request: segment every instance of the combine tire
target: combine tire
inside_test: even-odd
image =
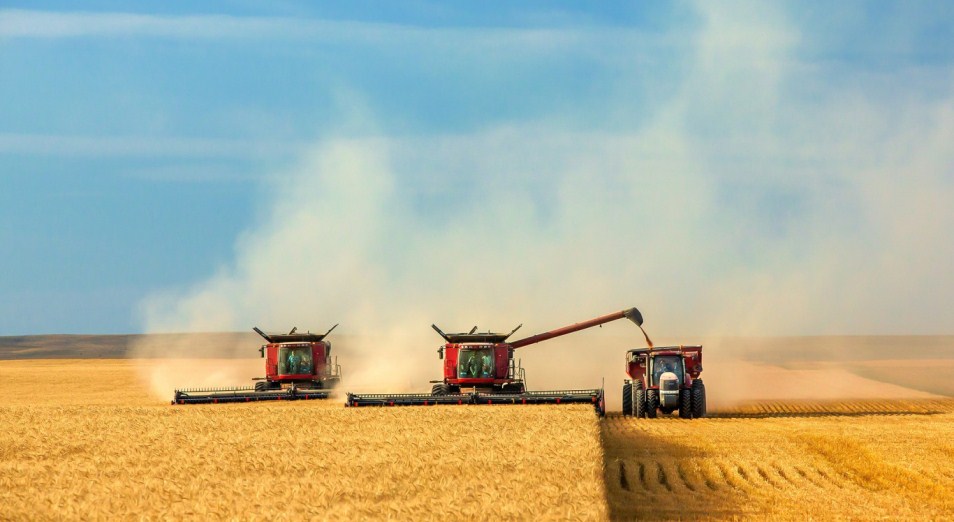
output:
[[[659,398],[659,391],[654,389],[646,390],[646,409],[645,414],[647,418],[657,418],[657,412],[660,403]]]
[[[628,383],[624,383],[622,391],[622,412],[624,416],[629,416],[633,415],[633,401],[632,384]]]
[[[700,378],[693,382],[691,390],[692,413],[693,417],[698,418],[704,417],[707,412],[705,387],[703,382]]]
[[[431,396],[443,396],[449,394],[448,386],[442,383],[440,384],[435,384],[432,388]]]
[[[633,409],[633,415],[638,418],[646,418],[646,395],[641,381],[636,381],[633,385],[633,392],[632,399],[634,408]]]
[[[690,419],[693,417],[692,412],[692,406],[691,393],[690,389],[680,389],[679,417],[685,419]]]
[[[260,392],[265,391],[269,389],[269,383],[266,381],[258,381],[257,383],[256,381],[254,388],[256,392]]]

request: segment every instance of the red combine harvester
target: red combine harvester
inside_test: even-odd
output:
[[[706,415],[706,396],[704,384],[700,376],[702,369],[702,346],[685,346],[653,347],[651,341],[648,348],[629,350],[626,356],[626,372],[631,379],[624,381],[622,396],[624,415],[640,418],[656,418],[658,412],[669,414],[678,410],[680,417],[685,419],[700,418]]]
[[[636,307],[625,310],[533,336],[510,343],[505,342],[520,326],[508,333],[476,333],[477,327],[466,333],[446,334],[435,325],[431,325],[447,342],[438,349],[439,358],[444,360],[443,380],[433,381],[432,394],[360,394],[348,393],[346,405],[354,407],[363,406],[395,406],[449,404],[545,404],[592,403],[601,416],[605,411],[603,389],[539,391],[526,391],[524,369],[513,359],[515,349],[620,319],[626,318],[638,325],[642,325],[642,318]]]
[[[330,358],[331,344],[323,339],[335,328],[337,324],[324,334],[298,333],[296,327],[286,334],[268,334],[257,328],[252,328],[269,343],[258,348],[265,361],[265,378],[255,378],[255,387],[238,387],[195,389],[176,389],[172,404],[247,402],[269,400],[299,400],[328,398],[331,389],[339,383],[341,374],[339,365]]]

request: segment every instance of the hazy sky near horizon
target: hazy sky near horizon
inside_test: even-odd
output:
[[[399,324],[411,321],[425,331],[430,322],[509,328],[524,320],[543,328],[637,304],[659,334],[803,334],[954,333],[954,4],[947,2],[407,2],[271,2],[4,2],[0,6],[0,306],[0,335],[241,329],[310,324],[317,330],[339,321]]]

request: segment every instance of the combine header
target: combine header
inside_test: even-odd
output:
[[[523,325],[518,326],[509,333],[477,333],[477,326],[466,333],[447,334],[435,325],[431,327],[447,342],[438,349],[439,358],[443,360],[443,379],[434,381],[431,394],[348,394],[346,406],[395,406],[453,404],[557,404],[583,403],[592,404],[600,416],[606,412],[603,389],[536,391],[526,391],[524,369],[513,359],[514,351],[519,348],[624,318],[641,326],[642,318],[636,307],[508,343],[505,341]]]
[[[265,362],[265,377],[256,378],[254,387],[241,387],[190,389],[177,389],[171,404],[221,403],[278,400],[293,400],[324,399],[329,397],[330,390],[340,382],[340,366],[330,358],[331,344],[323,339],[335,328],[337,324],[324,334],[298,333],[296,327],[286,334],[268,334],[257,328],[252,328],[268,342],[258,349]]]

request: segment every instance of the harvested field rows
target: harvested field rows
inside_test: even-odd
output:
[[[928,400],[920,401],[853,401],[845,403],[809,403],[756,405],[718,413],[715,418],[687,421],[671,418],[638,420],[618,415],[610,415],[602,424],[607,492],[611,516],[618,519],[647,518],[752,518],[801,519],[913,517],[943,518],[954,513],[954,483],[950,463],[954,430],[954,400]]]

